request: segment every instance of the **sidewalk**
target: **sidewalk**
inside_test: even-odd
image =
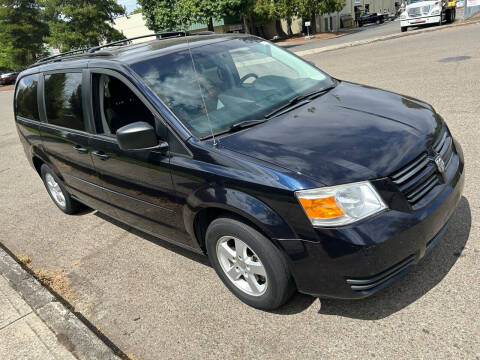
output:
[[[68,309],[51,293],[45,288],[31,275],[27,272],[6,252],[0,246],[0,359],[5,360],[33,359],[37,360],[52,359],[89,359],[119,359],[105,343],[73,313]]]
[[[409,36],[419,35],[425,33],[436,31],[446,30],[452,28],[476,24],[480,24],[480,19],[476,17],[472,17],[465,21],[461,21],[450,24],[445,24],[441,26],[428,27],[417,29],[414,31],[410,31],[402,33],[397,33],[354,41],[327,46],[322,46],[313,48],[306,50],[295,51],[295,49],[290,50],[298,56],[303,57],[310,55],[352,47],[357,46],[364,45],[376,42],[399,38]]]
[[[76,359],[58,340],[54,333],[47,327],[33,310],[11,286],[8,280],[2,275],[0,275],[0,358],[4,360],[15,359]]]

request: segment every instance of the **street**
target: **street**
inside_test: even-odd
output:
[[[297,295],[285,306],[274,312],[258,311],[240,302],[225,288],[205,258],[144,234],[95,211],[87,211],[77,216],[68,216],[59,211],[49,197],[39,177],[28,163],[14,126],[12,106],[13,91],[0,91],[1,156],[0,175],[0,242],[16,255],[29,258],[31,269],[58,272],[66,278],[61,287],[52,286],[101,332],[132,359],[235,359],[239,358],[268,359],[374,358],[391,359],[479,359],[480,353],[480,284],[478,280],[480,264],[480,141],[479,115],[480,111],[480,24],[463,26],[307,56],[308,60],[335,77],[409,95],[431,103],[446,120],[453,134],[463,147],[466,165],[466,179],[464,195],[442,240],[426,258],[408,274],[374,296],[363,300],[345,301]],[[351,35],[351,37],[372,31],[400,31],[397,21]]]
[[[349,42],[361,41],[400,33],[400,24],[398,20],[396,21],[390,21],[383,24],[375,25],[377,24],[367,24],[360,28],[355,28],[356,32],[347,35],[329,39],[321,39],[298,42],[290,42],[278,43],[283,47],[289,49],[290,51],[297,52],[313,49],[319,47],[343,44]],[[463,8],[458,8],[455,23],[461,22],[463,15]],[[414,32],[427,27],[414,27],[407,30],[410,32]]]

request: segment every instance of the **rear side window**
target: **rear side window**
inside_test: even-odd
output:
[[[57,74],[45,75],[44,91],[46,112],[48,123],[72,129],[85,131],[82,102],[82,73],[59,73]]]
[[[17,91],[15,96],[16,112],[17,115],[31,120],[39,120],[39,116],[37,98],[37,88],[38,86],[37,75],[30,75],[22,78],[19,82],[17,86]]]

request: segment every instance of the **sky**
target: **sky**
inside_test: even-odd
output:
[[[136,0],[117,0],[118,3],[125,6],[127,11],[127,13],[129,13],[138,7],[137,2]]]

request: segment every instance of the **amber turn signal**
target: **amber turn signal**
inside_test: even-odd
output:
[[[315,198],[311,199],[307,198],[299,198],[299,200],[309,218],[323,218],[323,219],[339,217],[345,214],[337,204],[333,196],[323,198]]]

